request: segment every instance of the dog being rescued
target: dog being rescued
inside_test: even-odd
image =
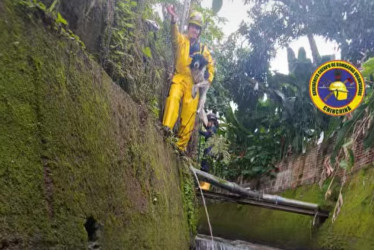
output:
[[[213,60],[208,49],[205,45],[200,44],[199,39],[203,25],[203,18],[200,12],[193,11],[190,16],[186,35],[179,32],[176,22],[177,17],[173,6],[168,6],[167,11],[171,17],[171,33],[174,53],[175,55],[175,71],[169,93],[166,102],[163,119],[163,125],[166,133],[171,133],[178,118],[180,102],[182,98],[181,119],[178,135],[177,145],[180,151],[185,152],[194,128],[196,113],[198,112],[203,121],[207,120],[204,108],[206,97],[206,93],[213,80],[214,74],[214,69]]]

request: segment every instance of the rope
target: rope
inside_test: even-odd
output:
[[[212,248],[213,250],[214,248],[214,239],[212,231],[212,229],[209,216],[205,200],[202,190],[200,187],[199,180],[196,173],[193,171],[192,171],[194,175],[197,182],[202,199],[206,215],[209,228],[211,238]],[[190,169],[192,167],[191,165]]]

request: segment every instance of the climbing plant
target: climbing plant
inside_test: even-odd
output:
[[[157,116],[157,108],[159,101],[159,97],[163,84],[167,80],[165,62],[171,59],[171,55],[165,52],[168,45],[163,38],[163,36],[158,36],[157,33],[162,25],[161,21],[153,11],[152,7],[152,3],[146,1],[118,0],[115,5],[114,20],[112,26],[108,26],[106,30],[106,44],[103,49],[103,54],[102,59],[104,67],[114,80],[138,102],[148,104]]]

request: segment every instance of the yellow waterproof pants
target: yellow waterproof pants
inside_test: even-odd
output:
[[[167,99],[163,119],[163,125],[173,129],[178,117],[179,111],[180,99],[182,98],[181,122],[178,134],[179,141],[178,139],[177,145],[180,150],[185,151],[194,128],[196,113],[199,99],[199,95],[196,96],[194,100],[192,97],[192,89],[193,83],[192,78],[188,77],[184,77],[181,75],[176,75],[173,80],[170,90],[169,95]]]

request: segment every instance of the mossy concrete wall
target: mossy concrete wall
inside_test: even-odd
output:
[[[0,249],[85,249],[93,240],[104,249],[187,249],[189,245],[189,234],[186,211],[183,207],[182,186],[178,169],[183,167],[176,156],[160,135],[154,119],[148,115],[147,110],[133,102],[104,72],[72,39],[58,33],[32,14],[26,13],[13,0],[0,1],[0,195]],[[89,237],[84,225],[90,217],[97,221],[93,228],[96,232]]]
[[[85,45],[87,50],[98,59],[102,57],[105,49],[110,50],[104,46],[108,46],[108,36],[106,29],[112,26],[114,18],[116,1],[114,0],[81,0],[77,1],[65,0],[59,0],[55,6],[55,10],[61,13],[62,16],[67,20],[69,28],[77,35],[78,35]],[[44,3],[47,7],[51,6],[54,0],[38,0]]]
[[[350,176],[344,185],[342,193],[344,202],[336,221],[332,223],[332,214],[341,184],[336,181],[334,182],[332,196],[326,201],[324,196],[330,180],[327,180],[322,189],[317,185],[303,186],[293,190],[287,190],[280,194],[285,197],[321,204],[323,208],[330,210],[330,217],[319,227],[313,227],[313,217],[256,207],[229,203],[215,203],[208,206],[209,213],[214,235],[234,239],[239,239],[276,246],[286,249],[332,249],[367,250],[374,249],[374,166],[369,166]],[[209,233],[203,208],[201,214],[199,231],[205,234]]]

